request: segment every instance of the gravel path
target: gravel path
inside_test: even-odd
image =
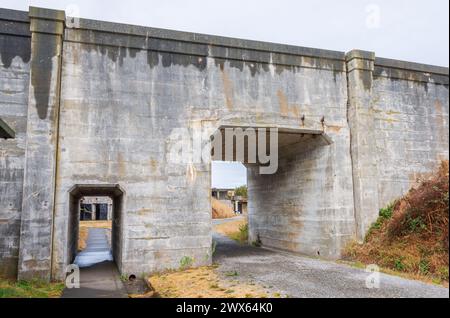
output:
[[[214,239],[217,243],[214,261],[220,265],[218,269],[223,275],[236,270],[239,280],[251,281],[267,287],[274,292],[279,292],[284,296],[299,298],[310,298],[314,297],[327,298],[383,298],[387,297],[392,298],[436,298],[449,298],[449,289],[420,282],[380,273],[379,288],[370,289],[366,287],[366,280],[370,273],[342,264],[295,255],[288,253],[275,251],[249,246],[243,246],[224,236],[214,233]]]

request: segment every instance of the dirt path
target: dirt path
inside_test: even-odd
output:
[[[240,281],[253,282],[269,288],[273,292],[278,292],[283,296],[295,297],[350,298],[386,298],[403,298],[436,297],[449,298],[449,289],[380,273],[380,288],[368,289],[366,285],[366,280],[369,274],[362,270],[345,265],[316,259],[239,244],[232,240],[220,234],[214,233],[214,239],[217,243],[214,260],[219,266],[217,270],[223,274],[232,271],[236,271]]]

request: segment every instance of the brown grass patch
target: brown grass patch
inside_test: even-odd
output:
[[[80,251],[84,250],[86,247],[86,242],[88,235],[89,228],[100,228],[111,229],[112,227],[112,221],[81,221],[80,220],[79,225],[78,250]]]
[[[346,259],[357,261],[367,264],[375,264],[392,271],[408,274],[410,277],[447,285],[449,280],[449,233],[448,229],[449,207],[448,195],[449,181],[449,168],[448,161],[442,163],[440,169],[430,178],[422,181],[418,187],[410,190],[408,194],[389,207],[380,211],[380,218],[372,227],[366,237],[365,243],[361,245],[354,242],[347,247],[344,253]]]
[[[236,215],[231,207],[225,204],[214,198],[212,198],[212,218],[215,219],[221,219],[235,217]]]
[[[224,223],[214,226],[214,231],[221,234],[226,236],[241,243],[246,243],[248,239],[248,224],[246,219],[240,219],[242,220],[237,220]]]
[[[214,267],[199,267],[201,268],[190,269],[178,272],[171,272],[154,275],[149,278],[149,282],[154,289],[156,296],[164,298],[266,298],[272,296],[276,297],[276,295],[271,295],[263,287],[250,283],[244,283],[240,282],[236,279],[221,278],[216,272]]]

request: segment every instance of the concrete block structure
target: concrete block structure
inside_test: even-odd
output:
[[[75,258],[80,198],[107,196],[113,201],[113,255],[119,270],[124,275],[146,273],[179,267],[182,257],[191,257],[196,265],[211,264],[211,161],[171,160],[170,155],[181,137],[201,129],[208,137],[224,127],[278,128],[278,170],[273,174],[260,174],[258,165],[248,164],[248,209],[250,240],[260,240],[263,246],[334,259],[339,258],[346,243],[353,239],[362,240],[371,223],[377,218],[379,209],[407,191],[419,177],[427,175],[449,156],[449,119],[448,68],[380,58],[375,53],[355,50],[348,53],[237,39],[66,17],[65,12],[31,7],[28,12],[0,9],[0,117],[15,133],[14,138],[0,140],[0,274],[22,278],[64,279],[66,266]]]

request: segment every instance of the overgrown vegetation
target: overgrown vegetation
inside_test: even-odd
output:
[[[230,233],[229,237],[234,240],[242,244],[244,244],[248,242],[248,223],[244,223],[246,224],[241,224],[238,231],[231,233]]]
[[[188,256],[184,256],[180,261],[180,269],[183,270],[187,269],[191,267],[192,267],[193,263],[194,263],[194,259]]]
[[[41,281],[37,280],[29,281],[14,281],[0,278],[0,298],[59,298],[64,288],[64,283],[48,283]]]
[[[212,218],[215,219],[222,219],[235,217],[236,215],[233,210],[232,206],[230,206],[214,198],[212,198]]]
[[[243,185],[244,186],[237,187],[235,190],[235,196],[243,196],[241,197],[247,198],[247,186]]]
[[[248,243],[248,224],[246,219],[238,219],[240,220],[235,220],[216,225],[214,227],[214,231],[221,234],[226,236],[242,244]]]
[[[442,163],[440,170],[430,178],[422,181],[418,187],[411,189],[407,195],[381,211],[378,219],[371,227],[365,239],[365,243],[361,245],[354,242],[348,246],[345,253],[346,259],[361,262],[365,264],[377,264],[383,268],[411,275],[416,278],[428,280],[438,283],[448,284],[449,276],[448,272],[449,266],[449,231],[448,227],[449,211],[449,165],[447,161]]]

